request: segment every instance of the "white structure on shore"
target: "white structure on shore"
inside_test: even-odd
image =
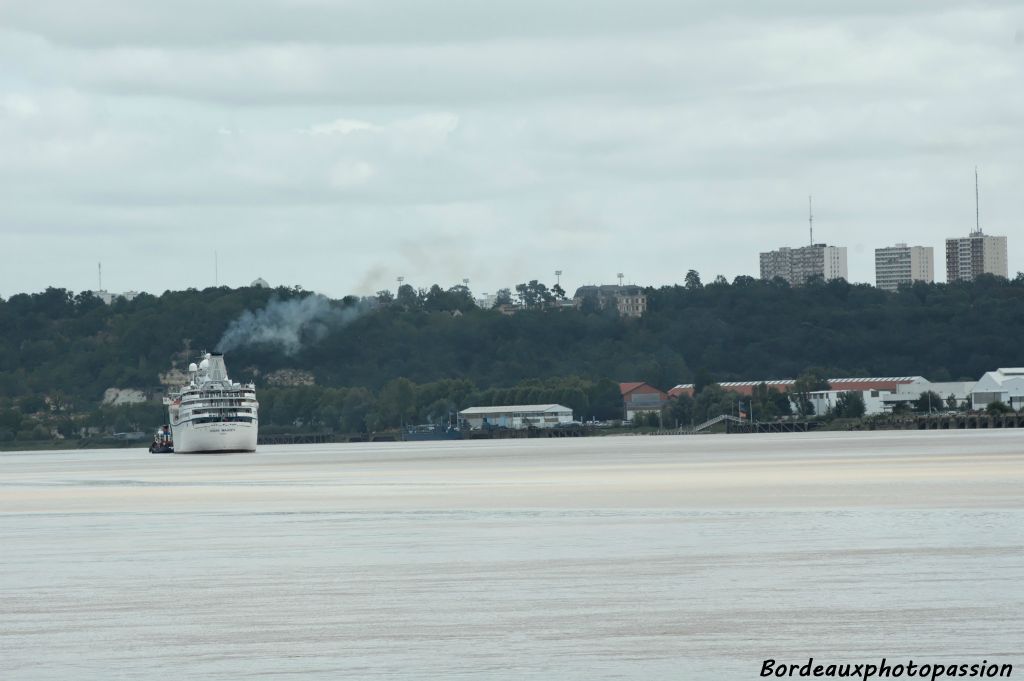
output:
[[[1024,367],[1016,368],[1000,368],[995,371],[987,372],[976,384],[971,394],[971,403],[973,409],[983,409],[989,404],[995,402],[1001,402],[1015,409],[1020,409],[1024,404]]]
[[[917,246],[909,246],[903,242],[893,246],[875,249],[875,262],[876,288],[895,292],[899,285],[920,281],[930,283],[934,281],[934,251],[933,247]]]
[[[487,427],[497,427],[519,429],[531,427],[540,428],[550,428],[573,422],[573,414],[570,408],[556,404],[537,404],[533,405],[519,405],[474,407],[459,411],[460,419],[466,422],[472,430]]]
[[[953,408],[959,409],[970,405],[972,391],[976,385],[976,381],[958,382],[932,382],[922,378],[914,382],[898,386],[895,393],[881,396],[886,411],[891,411],[897,404],[909,404],[918,400],[923,393],[930,392],[937,394],[941,399],[941,403],[932,404],[932,412],[938,412],[947,411]],[[950,404],[951,398],[955,405]]]
[[[869,416],[890,413],[898,405],[910,405],[918,400],[922,394],[933,392],[939,397],[931,407],[933,414],[955,409],[970,406],[972,393],[975,389],[976,382],[932,382],[920,376],[915,376],[906,381],[895,384],[890,387],[863,389],[859,386],[854,386],[854,392],[860,392],[865,404],[865,415]],[[832,385],[832,390],[812,393],[809,397],[815,409],[815,415],[824,415],[837,406],[839,395],[849,391],[841,389],[841,383]],[[794,403],[794,412],[798,406]]]

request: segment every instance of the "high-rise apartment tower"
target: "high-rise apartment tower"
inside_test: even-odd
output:
[[[888,247],[875,249],[875,264],[876,286],[884,290],[895,291],[900,284],[907,284],[917,281],[921,281],[930,283],[934,281],[934,251],[933,247],[915,246],[909,246],[903,243]]]
[[[760,253],[760,277],[769,280],[779,276],[792,286],[805,285],[808,279],[819,277],[825,280],[829,280],[848,277],[847,268],[847,247],[829,246],[825,244],[815,244],[797,248],[783,247],[773,251]]]

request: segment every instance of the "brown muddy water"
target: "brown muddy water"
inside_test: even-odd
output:
[[[251,677],[321,679],[757,679],[763,659],[837,661],[1006,662],[1024,675],[1024,434],[1011,431],[648,437],[264,447],[249,455],[149,455],[144,449],[0,454],[0,679],[202,679]]]

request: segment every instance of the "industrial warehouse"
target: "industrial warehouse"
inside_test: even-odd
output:
[[[552,428],[573,423],[573,414],[571,408],[556,404],[490,406],[469,408],[459,412],[460,420],[473,430],[488,428],[509,428],[513,429],[534,428]]]
[[[1024,368],[1001,368],[985,374],[979,381],[958,381],[932,382],[920,376],[878,377],[853,377],[828,379],[828,389],[810,392],[807,397],[811,410],[805,414],[812,417],[825,416],[834,411],[844,394],[857,393],[863,400],[865,416],[891,414],[922,399],[922,395],[936,395],[939,399],[927,411],[936,413],[957,410],[985,409],[992,402],[1001,402],[1012,408],[1024,407]],[[578,424],[571,408],[558,404],[526,404],[470,407],[459,412],[461,427],[467,430],[507,429],[516,430],[562,428]],[[692,383],[678,384],[666,392],[645,382],[624,382],[619,384],[622,401],[622,423],[631,423],[639,416],[661,412],[680,396],[694,397],[697,388]],[[791,394],[796,384],[795,378],[759,381],[729,381],[716,383],[719,387],[739,398],[750,398],[759,385],[778,393]],[[748,420],[755,420],[756,414],[744,414]]]

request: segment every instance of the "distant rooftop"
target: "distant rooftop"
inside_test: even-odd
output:
[[[864,377],[834,378],[826,379],[833,389],[869,389],[889,385],[914,383],[924,378],[919,376],[904,376],[900,377]],[[714,382],[719,386],[726,389],[738,388],[743,389],[750,389],[759,385],[764,384],[770,387],[787,387],[795,385],[795,379],[773,379],[775,380],[751,381],[730,381]],[[693,390],[695,386],[691,383],[677,385],[670,390],[670,394],[677,394],[682,391]],[[1024,368],[1020,370],[1024,375]]]
[[[530,413],[567,411],[571,411],[571,408],[556,404],[535,404],[531,405],[513,405],[473,407],[459,411],[460,415],[483,415],[505,413]]]

